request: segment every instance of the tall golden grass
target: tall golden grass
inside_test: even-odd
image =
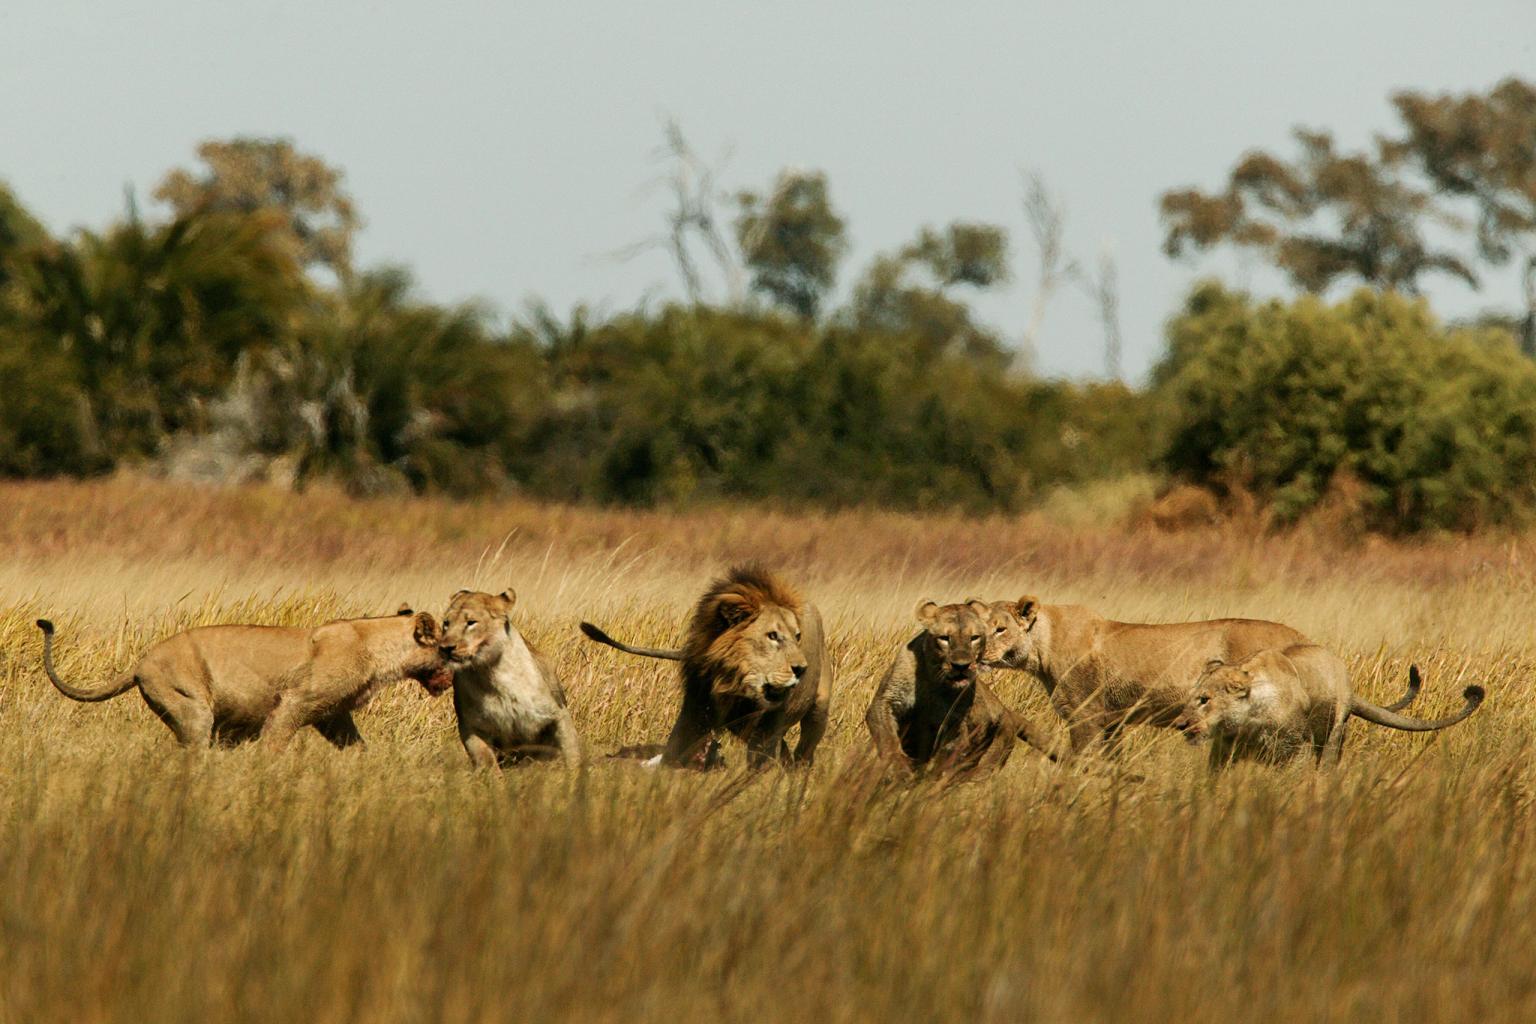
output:
[[[1236,528],[1166,536],[1036,517],[969,519],[731,507],[675,514],[561,508],[516,502],[353,501],[327,493],[197,490],[128,480],[0,486],[0,1021],[974,1020],[1536,1020],[1536,863],[1530,822],[1536,539],[1520,536],[1345,545],[1319,535],[1255,536]],[[735,746],[726,771],[699,776],[594,759],[582,772],[535,766],[496,777],[471,773],[456,743],[450,703],[399,686],[357,717],[368,747],[340,753],[311,736],[277,757],[255,747],[184,753],[134,694],[89,707],[66,702],[41,675],[37,615],[59,623],[59,670],[84,682],[123,669],[150,641],[195,624],[223,621],[303,623],[393,609],[401,600],[438,612],[458,587],[517,588],[519,625],[554,659],[592,751],[663,738],[678,700],[669,668],[582,642],[574,626],[584,616],[646,643],[676,640],[692,598],[723,564],[748,557],[777,566],[824,609],[837,678],[832,727],[813,772],[746,774]],[[1055,769],[1020,747],[1005,773],[977,784],[893,786],[868,770],[862,712],[919,599],[1028,594],[1144,621],[1242,614],[1288,621],[1345,655],[1365,696],[1395,697],[1413,661],[1427,670],[1418,715],[1449,712],[1470,681],[1489,687],[1485,708],[1457,729],[1423,738],[1356,724],[1339,773],[1241,768],[1210,781],[1197,754],[1162,732],[1136,731],[1120,768]],[[1000,688],[1016,707],[1049,720],[1036,683],[1004,675]]]

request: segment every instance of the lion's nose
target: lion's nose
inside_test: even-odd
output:
[[[792,671],[796,680],[802,679],[808,666],[804,664],[797,664],[792,667]]]

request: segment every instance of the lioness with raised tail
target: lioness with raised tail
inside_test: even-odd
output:
[[[1351,692],[1346,665],[1336,654],[1318,645],[1303,644],[1261,651],[1234,663],[1211,660],[1174,725],[1192,743],[1210,743],[1209,765],[1218,771],[1234,760],[1252,760],[1271,765],[1285,764],[1310,748],[1321,768],[1338,765],[1349,719],[1355,717],[1392,729],[1417,732],[1441,730],[1461,722],[1476,711],[1484,699],[1484,688],[1474,685],[1463,690],[1464,705],[1456,714],[1434,721],[1415,720],[1362,700]],[[1416,694],[1421,684],[1417,666],[1410,666],[1409,694]]]
[[[1212,659],[1238,660],[1260,650],[1308,642],[1299,631],[1279,623],[1249,619],[1229,619],[1163,624],[1124,623],[1106,619],[1082,606],[1045,604],[1031,595],[1016,600],[987,603],[987,641],[983,660],[989,665],[1027,671],[1040,680],[1056,713],[1067,725],[1072,755],[1101,744],[1108,755],[1117,752],[1125,726],[1136,723],[1167,727],[1179,716],[1206,664]]]
[[[581,748],[561,683],[552,665],[521,634],[509,617],[517,598],[510,588],[498,594],[460,590],[453,595],[443,619],[442,653],[452,667],[454,702],[460,739],[473,766],[491,768],[527,760],[563,759],[568,765],[580,762]]]
[[[819,612],[773,574],[757,564],[734,567],[712,583],[695,605],[683,646],[676,650],[635,646],[620,642],[589,622],[581,622],[581,631],[590,639],[634,655],[679,661],[683,704],[657,764],[708,768],[718,755],[714,738],[722,729],[739,737],[747,744],[749,766],[758,767],[775,760],[785,764],[810,764],[827,726],[833,681]],[[787,731],[798,724],[799,739],[792,755],[785,740]]]
[[[44,635],[43,665],[49,679],[62,695],[79,702],[102,702],[137,686],[147,705],[185,746],[207,746],[216,741],[234,742],[258,735],[264,743],[281,748],[301,728],[311,726],[340,749],[362,741],[351,716],[380,688],[407,679],[417,679],[431,694],[445,692],[451,681],[438,647],[441,631],[432,615],[405,610],[394,616],[333,621],[313,628],[246,625],[208,625],[180,632],[150,647],[132,668],[113,681],[94,688],[67,684],[56,672],[53,659],[54,624],[43,618],[36,623]]]
[[[923,601],[914,612],[923,629],[899,651],[880,682],[864,718],[878,755],[888,765],[915,772],[952,773],[957,779],[987,774],[1006,765],[1016,739],[1023,739],[1047,753],[1049,749],[1031,723],[1007,708],[980,676],[988,626],[972,605]]]

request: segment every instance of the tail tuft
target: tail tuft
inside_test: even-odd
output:
[[[41,618],[35,621],[37,626],[45,635],[51,636],[55,632],[55,628],[53,624],[50,620]]]
[[[1463,695],[1464,699],[1469,707],[1474,708],[1478,707],[1483,701],[1485,697],[1485,690],[1482,686],[1476,685],[1470,685],[1464,690]]]
[[[590,622],[582,621],[579,625],[580,631],[587,637],[592,640],[602,643],[606,643],[610,641],[605,633],[599,628]]]

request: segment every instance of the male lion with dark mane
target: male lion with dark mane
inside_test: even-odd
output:
[[[580,624],[586,637],[631,654],[679,661],[683,691],[682,708],[658,762],[673,766],[708,767],[715,751],[714,736],[723,728],[747,743],[750,764],[756,768],[771,760],[808,765],[827,727],[832,684],[820,613],[775,576],[756,564],[732,568],[725,576],[714,581],[695,606],[684,645],[678,650],[638,647],[619,642],[588,621]],[[789,728],[799,724],[798,743],[792,755],[784,739]]]

